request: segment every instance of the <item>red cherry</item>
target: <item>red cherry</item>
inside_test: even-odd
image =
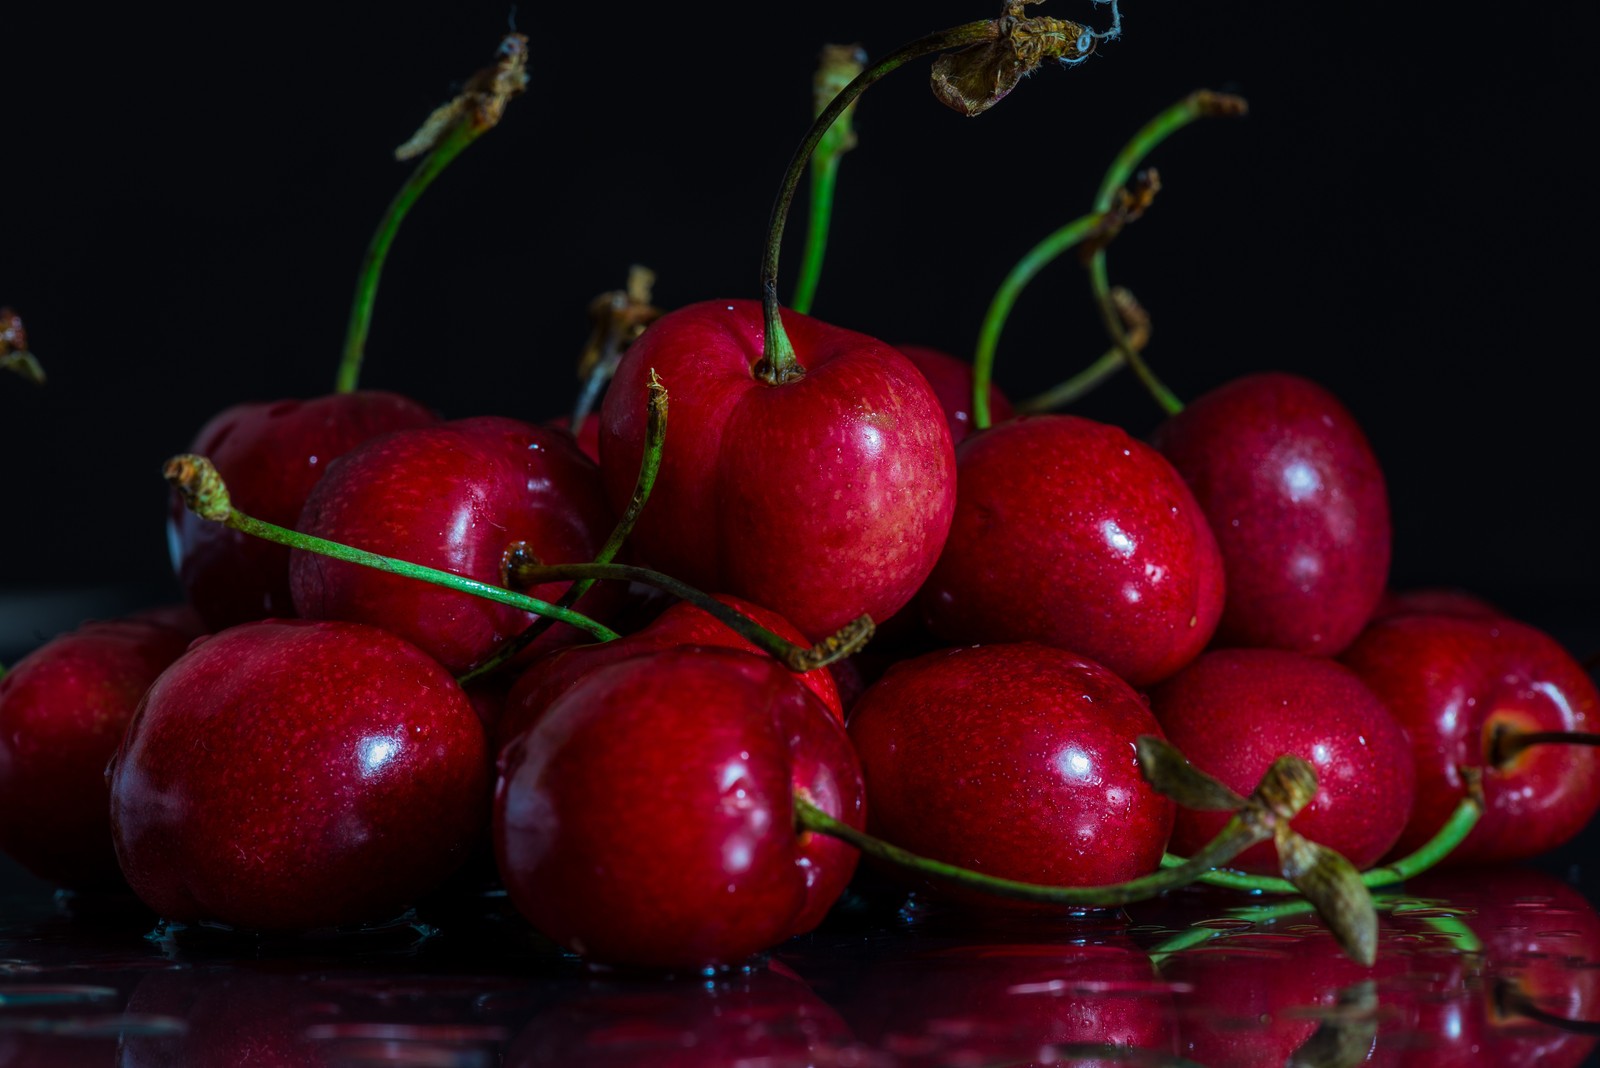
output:
[[[1248,794],[1278,755],[1291,753],[1310,761],[1319,777],[1317,794],[1292,822],[1295,829],[1308,838],[1341,853],[1360,870],[1371,866],[1391,849],[1406,823],[1417,787],[1406,734],[1375,695],[1350,670],[1330,660],[1281,650],[1230,649],[1210,651],[1150,693],[1151,705],[1168,738],[1193,764],[1241,794]],[[1187,856],[1209,841],[1228,819],[1228,813],[1179,810],[1172,838],[1172,851]],[[1271,843],[1261,843],[1238,855],[1236,866],[1247,870],[1276,871],[1276,854]]]
[[[1406,614],[1438,614],[1488,619],[1495,618],[1506,618],[1503,612],[1477,595],[1462,589],[1447,587],[1429,587],[1399,591],[1389,590],[1385,592],[1368,623],[1394,616]]]
[[[1223,573],[1215,540],[1183,479],[1158,453],[1117,428],[1077,417],[1053,415],[1019,418],[968,439],[960,450],[956,514],[945,549],[920,599],[933,632],[952,643],[1038,640],[1090,657],[1141,688],[1166,677],[1194,658],[1209,640],[1222,609]]]
[[[1153,441],[1189,483],[1217,538],[1227,578],[1226,602],[1215,639],[1218,645],[1281,648],[1331,657],[1348,645],[1368,619],[1383,592],[1390,562],[1390,516],[1383,475],[1362,431],[1348,411],[1325,388],[1289,374],[1261,374],[1240,378],[1202,396],[1157,428]]]
[[[696,968],[735,963],[817,925],[855,869],[856,851],[830,837],[796,833],[793,797],[799,792],[834,817],[860,827],[864,818],[859,766],[843,730],[829,712],[779,664],[768,658],[728,649],[678,647],[599,668],[556,700],[541,719],[502,750],[494,810],[494,837],[501,873],[513,901],[535,927],[566,947],[598,962],[660,968]]]
[[[1396,849],[1407,852],[1435,833],[1462,796],[1461,767],[1482,768],[1486,810],[1476,826],[1448,859],[1453,864],[1532,857],[1564,843],[1580,832],[1600,809],[1600,753],[1587,745],[1533,745],[1498,765],[1493,751],[1495,730],[1593,732],[1600,729],[1600,696],[1585,670],[1556,641],[1534,628],[1508,619],[1418,614],[1389,617],[1370,626],[1342,657],[1408,731],[1417,774],[1417,801]]]
[[[156,620],[130,619],[89,623],[56,638],[19,660],[0,680],[0,849],[42,878],[73,889],[116,887],[122,882],[111,841],[105,771],[140,700],[155,678],[186,650],[192,634]]]
[[[111,769],[111,823],[119,861],[134,893],[169,921],[209,920],[249,928],[300,930],[387,920],[444,879],[465,859],[486,818],[488,761],[482,727],[463,691],[440,665],[388,631],[353,623],[292,620],[248,623],[198,642],[154,682],[128,729]]]
[[[663,315],[626,352],[604,401],[601,422],[602,469],[613,505],[620,508],[633,490],[645,439],[646,379],[653,369],[671,392],[671,428],[654,494],[635,532],[635,544],[652,565],[700,588],[727,591],[769,607],[817,639],[864,613],[884,620],[909,601],[933,565],[949,526],[954,500],[954,462],[948,428],[931,388],[905,357],[882,342],[787,311],[782,320],[806,373],[779,385],[768,385],[751,370],[762,359],[762,307],[755,301],[711,301]]]
[[[591,459],[599,464],[599,420],[596,415],[585,419],[576,435],[572,434],[570,426],[571,420],[570,416],[561,416],[550,421],[547,425],[553,429],[558,429],[573,437],[580,450]]]
[[[922,374],[932,388],[945,415],[954,444],[958,445],[973,432],[971,409],[973,401],[973,367],[962,360],[937,349],[915,345],[901,345],[897,348]],[[992,383],[989,392],[990,419],[995,424],[1013,417],[1012,404]]]
[[[560,649],[538,659],[525,670],[507,696],[497,737],[507,741],[535,723],[556,698],[601,666],[677,646],[710,646],[731,648],[766,655],[753,644],[707,612],[687,602],[678,602],[636,633],[615,640]],[[809,644],[794,626],[777,614],[730,595],[716,595],[716,599],[745,614],[769,630],[802,646]],[[827,667],[794,676],[814,693],[842,724],[844,717],[839,692]]]
[[[1174,806],[1142,780],[1133,743],[1139,735],[1161,733],[1153,716],[1128,684],[1097,663],[1038,643],[940,650],[897,665],[863,695],[852,710],[849,728],[866,776],[871,832],[915,853],[996,876],[1040,883],[1079,886],[1120,882],[1154,871],[1167,844]]]
[[[600,490],[596,466],[579,452],[569,435],[505,418],[482,416],[394,434],[370,441],[341,459],[308,498],[297,528],[302,532],[497,585],[507,585],[508,555],[520,544],[541,563],[586,562],[599,550],[615,522]],[[484,599],[305,552],[293,553],[290,579],[298,612],[307,618],[344,619],[381,626],[407,639],[457,673],[472,667],[532,622],[534,615]],[[568,583],[545,583],[523,592],[550,602],[558,598]],[[586,597],[578,610],[604,603],[609,595],[603,586]]]
[[[240,404],[219,413],[202,428],[189,451],[210,458],[227,483],[234,505],[257,518],[285,527],[294,527],[309,493],[333,460],[360,443],[383,433],[431,424],[437,417],[415,402],[391,392],[360,391],[310,399]],[[192,602],[213,630],[252,620],[294,614],[289,585],[289,550],[194,516],[175,493],[169,509],[169,532],[174,566]]]

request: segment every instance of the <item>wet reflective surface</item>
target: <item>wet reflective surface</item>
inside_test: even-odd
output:
[[[505,1065],[864,1066],[1143,1065],[1533,1065],[1549,1068],[1597,1063],[1594,1021],[1600,1020],[1600,917],[1583,891],[1563,878],[1529,867],[1429,876],[1380,898],[1383,920],[1379,963],[1369,971],[1346,960],[1313,916],[1291,903],[1218,892],[1188,892],[1122,913],[984,923],[863,879],[817,933],[791,942],[742,973],[672,978],[594,971],[539,938],[493,893],[434,902],[412,923],[339,937],[283,942],[206,929],[157,931],[151,917],[123,904],[57,901],[42,885],[0,868],[0,1068],[93,1065],[415,1065],[469,1068]]]

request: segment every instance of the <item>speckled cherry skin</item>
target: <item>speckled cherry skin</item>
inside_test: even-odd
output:
[[[111,767],[111,821],[118,859],[134,893],[168,921],[210,921],[246,928],[297,931],[389,920],[461,865],[486,822],[489,795],[487,746],[477,714],[449,673],[419,650],[386,631],[356,623],[276,619],[242,625],[198,642],[155,681],[137,711]]]
[[[898,349],[924,376],[933,390],[945,415],[954,444],[958,445],[974,431],[971,412],[973,397],[973,369],[971,364],[941,350],[919,345],[898,345]],[[1011,418],[1014,413],[1010,402],[992,382],[989,389],[990,423],[999,423]]]
[[[932,632],[951,643],[1039,640],[1096,660],[1138,687],[1149,686],[1179,669],[1206,647],[1222,609],[1224,578],[1215,539],[1186,485],[1164,458],[1117,427],[1073,416],[1046,415],[1017,418],[966,440],[958,452],[959,483],[955,518],[944,551],[919,600]]]
[[[1396,849],[1407,851],[1429,838],[1457,805],[1462,794],[1459,767],[1482,767],[1486,810],[1476,827],[1447,860],[1460,864],[1513,860],[1537,855],[1564,843],[1584,828],[1600,808],[1600,751],[1588,746],[1537,746],[1526,749],[1502,769],[1490,765],[1488,747],[1497,723],[1523,730],[1592,732],[1600,729],[1600,696],[1586,671],[1556,641],[1536,628],[1508,619],[1412,614],[1380,620],[1365,631],[1341,658],[1385,704],[1409,734],[1417,775],[1417,800]]]
[[[859,765],[842,727],[812,694],[772,659],[732,649],[677,647],[599,668],[555,701],[539,721],[501,750],[494,808],[494,838],[501,874],[513,902],[534,926],[565,947],[603,964],[670,969],[733,965],[816,925],[844,888],[856,864],[856,851],[834,839],[795,831],[792,799],[798,791],[836,818],[861,827],[865,817]]]
[[[495,736],[503,744],[535,722],[556,698],[598,667],[676,646],[711,646],[738,649],[761,655],[767,655],[707,612],[687,602],[677,602],[639,632],[610,641],[557,649],[537,659],[519,676],[507,696]],[[718,600],[741,612],[773,632],[799,644],[808,644],[794,626],[777,614],[731,595],[715,595]],[[835,680],[826,667],[795,676],[796,680],[810,689],[842,724],[845,716]]]
[[[934,564],[949,527],[955,496],[954,460],[948,427],[932,389],[905,357],[883,342],[786,311],[783,323],[806,374],[781,385],[767,385],[751,371],[762,356],[762,307],[755,301],[713,301],[688,306],[659,318],[627,351],[604,400],[600,430],[601,465],[613,506],[620,507],[632,491],[645,441],[647,377],[657,371],[671,398],[671,426],[655,491],[632,542],[653,565],[700,588],[734,593],[778,612],[815,640],[864,613],[884,620],[910,600]]]
[[[387,391],[361,391],[309,399],[239,404],[222,411],[202,428],[188,451],[210,458],[226,482],[234,505],[253,517],[292,529],[310,492],[332,461],[362,441],[387,432],[432,424],[438,418],[417,402]],[[174,566],[191,602],[214,630],[257,619],[293,615],[289,582],[289,549],[196,517],[174,493],[169,508],[169,535]]]
[[[1123,881],[1156,870],[1173,822],[1173,804],[1142,780],[1134,747],[1139,734],[1161,734],[1154,717],[1127,683],[1092,661],[1035,642],[939,650],[894,666],[858,700],[850,715],[849,734],[858,751],[867,785],[870,831],[903,848],[991,875],[1048,884],[1097,885]],[[984,907],[1015,907],[1015,903],[984,897]]]
[[[1363,627],[1385,589],[1391,554],[1390,512],[1383,474],[1363,433],[1350,412],[1326,389],[1297,375],[1270,373],[1242,377],[1198,398],[1155,430],[1152,440],[1188,482],[1217,536],[1227,577],[1226,603],[1216,636],[1216,645],[1280,648],[1324,656],[1337,655]]]
[[[497,585],[506,584],[505,556],[514,543],[524,542],[539,560],[549,563],[589,561],[597,553],[615,522],[598,483],[598,471],[567,434],[500,417],[477,417],[401,432],[367,442],[338,461],[311,494],[298,520],[299,531]],[[290,574],[296,609],[305,618],[342,619],[379,625],[407,639],[457,673],[472,667],[538,617],[520,610],[422,582],[298,550],[292,554]],[[569,582],[542,583],[525,592],[547,601],[557,600]],[[578,610],[604,605],[614,592],[601,583],[587,595]],[[553,630],[541,641],[556,642]]]
[[[188,632],[151,618],[90,622],[57,637],[16,662],[0,681],[0,850],[46,881],[77,890],[113,888],[123,883],[111,842],[105,770],[139,701],[156,677],[185,651],[192,637]]]
[[[1170,740],[1193,764],[1247,797],[1275,758],[1289,752],[1310,761],[1318,777],[1318,793],[1293,821],[1295,831],[1340,853],[1361,869],[1369,867],[1390,851],[1407,822],[1416,791],[1416,776],[1405,732],[1380,701],[1349,669],[1329,659],[1281,650],[1229,649],[1209,651],[1150,693],[1151,707]],[[1229,814],[1179,809],[1172,837],[1172,851],[1187,857],[1218,833]],[[1261,873],[1277,871],[1276,851],[1270,842],[1253,846],[1237,858],[1236,866]]]

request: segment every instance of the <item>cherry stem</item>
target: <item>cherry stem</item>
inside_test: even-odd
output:
[[[0,307],[0,371],[10,371],[38,385],[44,385],[46,380],[45,372],[36,357],[28,350],[26,332],[22,319],[14,310],[8,307]]]
[[[618,638],[617,632],[576,611],[460,575],[363,550],[291,530],[252,517],[233,507],[223,480],[209,459],[191,454],[182,454],[167,461],[162,475],[181,493],[188,508],[204,519],[219,522],[235,530],[274,543],[418,580],[541,615],[550,615],[603,641]]]
[[[624,513],[595,557],[595,563],[608,563],[614,559],[631,533],[653,489],[660,467],[667,424],[668,394],[653,370],[647,387],[649,392],[646,442],[634,490]],[[464,684],[496,671],[557,622],[552,616],[542,616],[484,662],[457,679]],[[557,602],[558,607],[571,608],[598,580],[589,578],[573,582]]]
[[[1600,733],[1553,731],[1525,731],[1503,725],[1497,725],[1492,732],[1487,755],[1490,765],[1501,770],[1524,750],[1537,745],[1578,745],[1593,746],[1600,745]]]
[[[867,88],[910,61],[931,54],[998,38],[1000,30],[996,20],[980,20],[925,36],[896,50],[852,79],[816,118],[790,161],[771,213],[761,279],[764,316],[763,355],[753,373],[770,385],[780,385],[805,373],[782,325],[777,291],[779,256],[785,224],[799,181],[825,133]]]
[[[810,163],[810,194],[806,243],[797,286],[790,307],[803,314],[809,314],[815,299],[828,240],[839,166],[843,155],[856,146],[857,140],[853,129],[851,105],[842,112],[837,122],[826,130]],[[822,51],[813,84],[815,114],[820,115],[844,87],[863,70],[867,59],[866,53],[857,45],[826,45]]]
[[[873,634],[874,626],[871,616],[863,615],[809,648],[800,646],[767,629],[749,617],[708,594],[665,574],[636,566],[611,563],[577,563],[573,564],[516,564],[510,573],[520,582],[534,583],[564,579],[595,579],[638,582],[657,587],[707,612],[795,672],[804,673],[841,660],[862,648]]]
[[[476,72],[455,99],[434,111],[413,137],[396,151],[396,158],[406,159],[421,152],[427,153],[390,203],[367,247],[358,275],[335,392],[346,393],[356,390],[383,266],[401,224],[427,187],[467,146],[498,123],[509,100],[526,88],[527,38],[513,32],[502,38],[494,65]]]
[[[1575,1020],[1557,1015],[1539,1007],[1528,995],[1524,994],[1514,979],[1502,977],[1495,980],[1492,994],[1494,1006],[1500,1016],[1519,1016],[1557,1029],[1567,1033],[1585,1035],[1600,1035],[1600,1021]]]
[[[1271,837],[1271,828],[1240,813],[1231,817],[1222,829],[1195,857],[1180,866],[1165,868],[1122,883],[1093,886],[1063,886],[1031,883],[989,875],[916,854],[858,830],[829,816],[805,797],[797,794],[794,798],[797,828],[837,838],[880,860],[971,889],[1004,897],[1070,907],[1107,907],[1144,900],[1194,882],[1208,870],[1228,861],[1250,846]]]
[[[1369,889],[1400,883],[1437,865],[1455,849],[1482,817],[1483,805],[1480,789],[1465,796],[1439,831],[1413,853],[1390,864],[1376,867],[1360,873],[1360,881]],[[1204,884],[1238,890],[1300,895],[1300,890],[1284,879],[1232,870],[1218,870],[1210,872],[1196,880]],[[1163,867],[1174,868],[1187,863],[1183,858],[1167,854],[1162,859]]]
[[[1026,414],[1052,411],[1068,406],[1090,393],[1126,365],[1120,349],[1112,348],[1083,370],[1055,386],[1030,398],[1016,403],[1015,410]],[[1147,314],[1129,290],[1119,287],[1113,290],[1113,297],[1123,318],[1129,325],[1129,343],[1141,352],[1150,337],[1150,322]]]

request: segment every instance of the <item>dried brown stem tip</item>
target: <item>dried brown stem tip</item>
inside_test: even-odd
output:
[[[44,385],[45,375],[42,367],[27,347],[26,331],[20,317],[11,307],[0,308],[0,368],[17,374],[39,385]]]
[[[784,659],[789,670],[801,673],[817,669],[848,657],[863,648],[874,634],[875,625],[870,615],[862,615],[808,649],[797,649]]]
[[[1113,288],[1111,292],[1112,303],[1123,323],[1128,346],[1136,351],[1140,351],[1147,346],[1152,330],[1152,321],[1147,311],[1128,288],[1119,286]]]
[[[1119,190],[1114,204],[1102,217],[1100,223],[1084,238],[1079,247],[1080,257],[1086,261],[1110,244],[1127,224],[1139,219],[1152,204],[1161,187],[1159,173],[1153,168],[1147,168],[1136,174],[1130,187]]]
[[[203,519],[216,522],[225,522],[232,513],[231,501],[225,484],[212,463],[207,458],[192,454],[180,454],[168,460],[163,468],[163,478],[179,492],[188,508]]]
[[[591,324],[591,332],[582,352],[578,366],[578,377],[584,381],[602,364],[613,363],[650,323],[662,315],[661,309],[651,304],[655,273],[643,266],[633,265],[630,269],[626,288],[600,294],[589,304],[588,313]]]
[[[1245,98],[1232,94],[1222,93],[1209,90],[1196,90],[1189,98],[1197,113],[1203,117],[1242,117],[1248,113],[1248,105]]]
[[[940,101],[966,116],[977,116],[997,104],[1026,76],[1049,60],[1071,63],[1081,62],[1095,51],[1098,41],[1112,39],[1119,32],[1114,21],[1113,29],[1101,34],[1075,22],[1045,17],[1024,18],[1025,8],[1042,0],[1007,0],[1001,16],[993,21],[994,39],[939,56],[932,67],[931,88]],[[1114,20],[1120,21],[1114,0],[1112,4]]]
[[[527,85],[528,38],[523,34],[511,33],[502,38],[495,63],[476,72],[467,82],[460,94],[449,102],[434,110],[408,141],[395,150],[395,158],[402,161],[419,156],[431,150],[452,129],[463,123],[470,124],[475,131],[480,133],[498,124],[510,100],[524,91]]]

